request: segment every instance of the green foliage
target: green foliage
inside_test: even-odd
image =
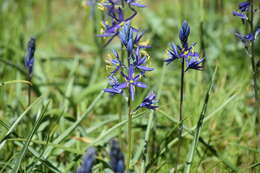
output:
[[[98,146],[99,153],[98,162],[94,169],[94,173],[103,172],[109,163],[107,145],[112,137],[117,137],[126,156],[127,148],[127,110],[124,98],[116,96],[112,98],[102,90],[106,87],[107,70],[104,64],[111,47],[119,48],[117,41],[113,41],[111,46],[102,51],[97,45],[94,28],[97,24],[89,16],[90,8],[82,8],[80,0],[73,1],[69,0],[44,1],[28,0],[1,0],[0,5],[0,154],[0,172],[73,172],[80,166],[82,157],[88,146]],[[176,158],[178,139],[177,135],[179,102],[180,75],[177,69],[181,64],[163,65],[162,60],[168,56],[164,54],[169,42],[178,40],[178,29],[183,19],[187,20],[192,28],[191,41],[200,40],[196,48],[205,53],[206,60],[204,72],[186,72],[184,103],[184,128],[179,170],[183,170],[187,156],[191,148],[192,141],[196,140],[190,172],[260,172],[259,144],[260,140],[256,133],[255,107],[259,106],[253,100],[253,95],[251,83],[250,60],[244,51],[242,46],[233,35],[234,28],[239,28],[240,24],[237,20],[233,19],[232,10],[236,8],[238,1],[210,0],[193,1],[189,0],[176,0],[150,1],[146,0],[147,8],[140,11],[134,25],[147,31],[146,37],[153,47],[150,51],[153,65],[157,69],[150,74],[156,81],[149,81],[158,93],[160,108],[155,112],[141,111],[134,114],[133,119],[133,127],[134,141],[132,154],[136,172],[172,172]],[[37,41],[34,74],[32,82],[32,104],[28,106],[26,74],[23,65],[23,59],[26,49],[26,43],[31,36],[35,36]],[[196,126],[204,104],[204,97],[216,65],[218,68],[207,105],[207,109],[203,123],[203,128],[196,132]],[[97,20],[99,23],[102,17],[97,9]],[[144,97],[147,93],[136,93]],[[204,47],[199,46],[203,41]],[[260,47],[258,42],[255,47]],[[136,100],[137,104],[142,100]]]

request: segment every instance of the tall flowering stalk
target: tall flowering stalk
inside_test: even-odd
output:
[[[250,57],[251,61],[252,70],[253,74],[253,84],[255,97],[256,101],[258,99],[258,95],[257,90],[258,92],[257,79],[257,73],[255,55],[255,45],[254,43],[257,37],[260,32],[260,28],[255,29],[254,22],[254,16],[258,9],[255,9],[253,0],[251,0],[242,2],[238,5],[238,9],[235,11],[233,11],[233,15],[241,19],[241,20],[244,25],[248,25],[250,28],[250,33],[242,34],[238,32],[235,33],[235,35],[238,39],[242,40],[241,41],[244,45],[246,50]]]
[[[185,21],[184,21],[179,32],[179,39],[181,43],[181,45],[177,45],[173,43],[172,42],[169,51],[168,49],[169,58],[164,61],[168,63],[168,64],[174,62],[172,61],[180,60],[181,62],[181,71],[180,96],[179,117],[179,122],[180,120],[179,127],[179,133],[178,138],[179,136],[179,142],[177,152],[176,171],[178,164],[178,160],[180,156],[181,148],[182,137],[183,125],[183,107],[184,87],[184,82],[185,72],[186,72],[191,69],[197,70],[201,70],[202,68],[202,63],[205,59],[200,57],[199,53],[193,51],[195,45],[194,43],[190,45],[189,46],[188,40],[190,33],[190,28],[187,22]],[[186,68],[185,66],[186,63]]]
[[[132,103],[135,99],[136,95],[136,90],[139,88],[146,88],[148,87],[142,80],[147,72],[155,70],[153,68],[147,67],[147,62],[149,57],[145,51],[145,49],[151,47],[142,43],[141,40],[145,32],[140,31],[132,26],[131,25],[131,20],[136,16],[137,12],[134,7],[146,7],[141,4],[136,2],[136,0],[108,0],[100,3],[102,9],[106,9],[108,21],[103,21],[104,29],[102,33],[97,36],[102,37],[107,37],[109,38],[106,45],[110,43],[112,39],[117,37],[120,41],[122,46],[120,52],[126,52],[126,57],[120,57],[117,51],[113,49],[113,59],[109,60],[110,65],[113,69],[109,76],[108,76],[110,87],[103,90],[113,96],[125,93],[128,95],[128,99],[127,103],[128,107],[128,154],[127,159],[126,170],[129,170],[131,157],[132,153],[132,114],[136,111],[141,108],[154,109],[158,107],[154,105],[156,97],[154,93],[150,93],[144,100],[137,108],[133,108]],[[129,8],[132,12],[129,17],[124,14],[124,8]],[[121,53],[121,56],[125,54]]]
[[[24,58],[24,63],[26,70],[27,68],[28,74],[28,80],[31,84],[33,72],[34,60],[34,56],[36,47],[36,43],[35,38],[31,37],[27,45],[27,50],[26,54]],[[31,87],[32,86],[28,85],[28,105],[30,105],[31,99]]]

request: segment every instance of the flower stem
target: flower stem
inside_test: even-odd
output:
[[[28,85],[28,107],[31,103],[31,85]],[[28,80],[31,84],[32,82],[32,80],[30,76],[29,75]]]
[[[131,157],[132,141],[132,116],[131,105],[130,90],[129,88],[128,108],[128,152],[127,165],[126,170],[129,170],[130,166]]]
[[[177,154],[176,163],[175,169],[177,173],[177,171],[179,158],[180,158],[181,148],[182,139],[183,123],[183,103],[184,87],[184,73],[185,75],[184,66],[184,58],[182,58],[182,62],[181,75],[181,80],[180,97],[180,101],[179,118],[179,132],[178,139],[179,137],[179,142],[177,150]]]
[[[258,99],[257,90],[256,72],[255,56],[255,51],[254,49],[255,45],[253,40],[251,43],[251,62],[253,74],[253,84],[254,88],[255,100],[257,100]],[[253,33],[254,33],[254,22],[253,24],[254,16],[254,7],[253,0],[250,0],[251,9],[250,12],[251,13],[250,16],[250,32]]]

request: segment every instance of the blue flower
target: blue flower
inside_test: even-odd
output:
[[[119,58],[118,52],[117,51],[113,49],[114,50],[112,50],[114,55],[116,58],[111,60],[111,63],[114,67],[115,65],[115,69],[111,72],[111,75],[113,75],[119,71],[122,66],[123,68],[123,65]]]
[[[198,70],[202,70],[202,68],[203,68],[201,64],[204,60],[204,58],[199,58],[199,57],[198,53],[194,53],[193,57],[192,55],[190,59],[187,58],[186,60],[186,64],[187,68],[186,68],[185,72],[189,70],[190,69]]]
[[[180,30],[179,34],[179,38],[182,44],[183,49],[184,48],[188,48],[188,39],[190,32],[190,28],[187,22],[185,21],[184,21]]]
[[[172,43],[170,44],[171,48],[168,50],[169,58],[165,60],[164,61],[168,64],[179,58],[180,58],[180,56],[178,52],[177,47],[174,43]]]
[[[128,70],[128,76],[126,76],[122,71],[121,73],[124,78],[125,78],[126,82],[122,83],[120,87],[120,88],[124,88],[129,87],[129,91],[131,99],[134,100],[135,90],[135,85],[136,87],[147,88],[147,86],[142,82],[137,81],[141,78],[141,75],[138,75],[134,76],[134,65],[131,64]]]
[[[136,16],[137,12],[135,9],[131,8],[131,9],[133,12],[133,14],[127,18],[125,18],[123,11],[121,7],[116,7],[117,3],[119,3],[118,1],[112,2],[114,1],[110,0],[106,3],[102,4],[106,9],[107,7],[107,13],[111,20],[111,25],[110,25],[105,22],[103,22],[104,28],[104,30],[102,34],[96,35],[99,37],[112,37],[112,39],[108,41],[110,42],[115,36],[117,36],[119,32],[119,30],[123,24],[128,22],[134,18]]]
[[[122,94],[123,90],[122,89],[124,88],[124,84],[120,84],[116,78],[116,77],[112,75],[108,77],[109,79],[109,83],[111,87],[112,88],[108,88],[104,89],[104,92],[107,92],[111,94],[112,96],[116,94]]]
[[[86,155],[84,157],[82,166],[77,170],[77,173],[92,173],[92,169],[96,159],[96,149],[93,147],[89,147],[91,148],[88,148]]]
[[[115,173],[124,173],[125,166],[124,163],[124,156],[117,141],[114,139],[113,138],[111,142],[110,159],[110,163],[112,168],[114,172]]]
[[[142,75],[144,75],[146,71],[152,71],[155,69],[148,67],[145,66],[147,59],[146,55],[145,57],[144,55],[143,58],[140,52],[140,48],[138,47],[133,55],[134,63],[133,63],[136,68],[140,70]]]
[[[148,96],[145,97],[142,103],[138,106],[136,110],[139,108],[140,108],[144,107],[142,108],[155,109],[159,107],[157,106],[153,105],[159,101],[156,100],[156,96],[154,92],[150,92],[148,95]]]
[[[36,47],[36,43],[35,38],[31,38],[28,43],[27,48],[27,52],[24,60],[25,66],[27,69],[30,77],[32,76],[34,61],[34,56]]]
[[[241,2],[238,7],[237,11],[233,11],[233,15],[239,17],[241,20],[242,18],[243,25],[247,19],[248,20],[247,14],[249,10],[250,6],[250,2],[246,1],[245,2]]]
[[[242,2],[239,4],[239,8],[238,8],[241,12],[245,12],[249,10],[250,4],[250,2],[246,1],[244,2]]]
[[[233,15],[238,17],[242,19],[243,20],[248,20],[248,18],[246,14],[235,11],[233,11]]]
[[[145,5],[137,3],[136,0],[124,0],[130,5],[135,6],[143,8],[146,7]]]
[[[119,33],[119,36],[121,41],[126,48],[127,48],[128,56],[130,56],[132,51],[134,47],[134,43],[133,36],[134,29],[131,26],[129,22],[125,24],[122,29]]]

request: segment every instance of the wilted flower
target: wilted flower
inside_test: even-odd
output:
[[[24,60],[25,66],[27,69],[30,77],[32,76],[34,61],[34,56],[36,47],[36,43],[35,38],[32,37],[28,43],[27,48],[27,52]]]
[[[96,159],[96,149],[93,147],[89,147],[91,148],[88,148],[86,155],[84,157],[82,166],[77,170],[77,173],[92,173],[92,169]]]
[[[125,166],[124,161],[124,156],[117,141],[114,139],[113,138],[111,142],[110,159],[110,163],[112,168],[114,172],[115,173],[124,173]]]
[[[147,95],[149,96],[146,96],[142,102],[137,108],[136,110],[143,107],[143,108],[154,109],[158,108],[159,107],[153,104],[157,103],[156,96],[154,92],[151,92]]]
[[[104,92],[107,92],[111,94],[112,95],[118,94],[122,94],[123,90],[121,89],[123,89],[125,85],[124,84],[120,84],[116,78],[116,77],[112,75],[108,77],[109,79],[109,83],[112,88],[108,88],[104,89]]]
[[[126,82],[123,83],[119,86],[122,88],[124,88],[129,87],[129,91],[131,99],[134,100],[135,86],[137,87],[146,88],[148,87],[142,82],[138,81],[141,77],[141,75],[138,75],[134,76],[134,66],[132,65],[131,64],[128,70],[128,76],[126,76],[122,71],[121,73],[124,78],[125,78]]]

